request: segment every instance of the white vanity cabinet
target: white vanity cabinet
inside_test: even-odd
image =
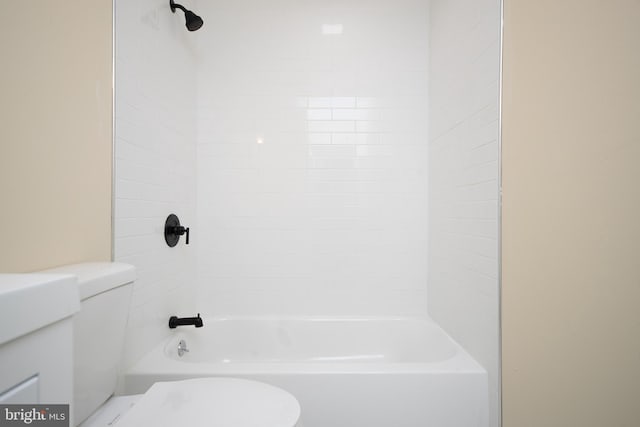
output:
[[[77,281],[76,276],[55,274],[0,274],[0,404],[71,404],[73,399],[72,316],[80,309]]]

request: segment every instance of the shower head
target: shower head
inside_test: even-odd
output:
[[[186,9],[186,8],[179,4],[174,3],[174,1],[170,0],[170,7],[172,12],[175,13],[175,9],[179,9],[183,11],[185,15],[186,24],[186,28],[190,31],[195,31],[202,27],[203,23],[203,19],[191,11]]]

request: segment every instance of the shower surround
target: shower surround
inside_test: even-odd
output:
[[[196,34],[185,31],[183,20],[170,12],[168,1],[142,0],[134,2],[116,1],[115,259],[136,265],[138,272],[129,319],[125,367],[131,368],[162,341],[176,338],[166,325],[169,314],[183,316],[202,311],[203,317],[367,319],[434,319],[485,368],[489,379],[489,426],[498,426],[498,218],[498,101],[500,2],[484,0],[376,1],[189,1],[185,6],[203,16],[204,25]],[[192,231],[190,246],[166,247],[162,234],[165,217],[174,212]],[[390,363],[387,372],[405,368]]]

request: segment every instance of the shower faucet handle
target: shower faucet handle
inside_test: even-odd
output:
[[[189,227],[177,226],[173,229],[173,233],[177,235],[181,236],[186,234],[186,239],[185,244],[189,245]]]
[[[181,235],[186,234],[185,238],[186,236],[185,244],[189,245],[189,227],[178,226],[175,233]]]
[[[166,243],[171,247],[176,246],[179,240],[180,236],[186,234],[186,244],[190,244],[189,243],[190,232],[189,227],[185,227],[180,224],[178,217],[174,214],[170,214],[167,218],[165,224],[164,234]]]

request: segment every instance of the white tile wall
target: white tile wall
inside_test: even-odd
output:
[[[429,305],[429,313],[488,370],[490,381],[491,426],[497,426],[499,421],[499,356],[498,221],[499,167],[498,126],[500,34],[500,2],[496,0],[432,0],[430,15],[430,179]]]
[[[497,422],[498,329],[497,227],[499,2],[495,0],[433,0],[431,6],[423,0],[314,2],[241,0],[233,2],[195,2],[190,6],[205,18],[205,26],[197,33],[186,32],[181,16],[171,15],[163,1],[117,2],[116,195],[116,259],[137,265],[139,273],[130,315],[127,362],[133,362],[166,335],[166,316],[195,310],[216,314],[425,314],[428,277],[429,312],[489,370],[491,376],[493,421]],[[178,213],[185,224],[193,226],[193,247],[167,248],[162,238],[163,221],[169,212]],[[191,298],[197,292],[197,307]]]
[[[116,92],[115,224],[115,260],[135,264],[138,274],[132,297],[126,346],[125,363],[129,366],[159,342],[168,332],[168,317],[173,314],[194,315],[195,269],[195,247],[184,245],[184,239],[176,248],[169,248],[164,241],[163,233],[164,223],[168,214],[175,212],[186,226],[195,225],[196,137],[195,34],[186,32],[183,16],[171,14],[168,2],[154,0],[116,1]]]
[[[206,303],[206,311],[217,314],[425,314],[427,269],[428,63],[428,3],[421,0],[354,0],[319,2],[241,0],[229,2],[202,2],[200,8],[207,21],[198,41],[202,59],[198,71],[198,300]]]

